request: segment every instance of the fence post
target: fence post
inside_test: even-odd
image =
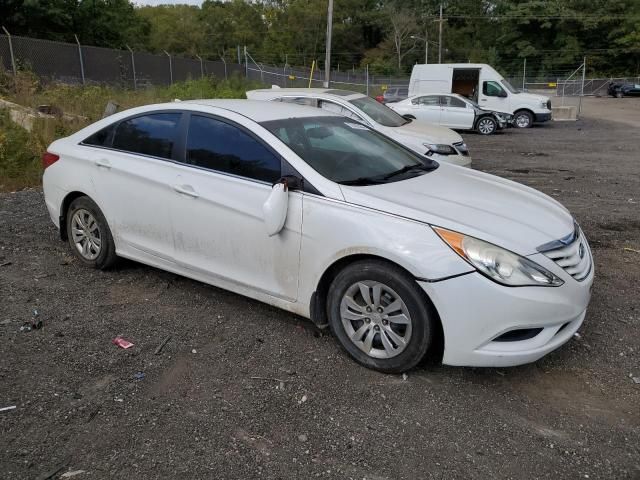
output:
[[[369,71],[368,64],[366,64],[366,69],[365,73],[366,77],[366,94],[368,97],[369,93]]]
[[[247,48],[245,44],[244,47],[244,51],[245,69],[245,76],[248,80],[248,67],[247,52]]]
[[[227,66],[226,61],[223,54],[223,56],[220,57],[224,65],[225,79],[226,80],[228,79],[227,74]]]
[[[526,80],[526,59],[525,57],[523,64],[523,74],[522,87],[523,91],[526,91],[526,86],[525,88]]]
[[[237,45],[237,54],[238,64],[242,64],[241,60],[240,47],[241,46]]]
[[[135,64],[134,53],[132,49],[127,45],[125,45],[128,50],[129,50],[130,54],[132,69],[134,90],[137,90],[137,82]]]
[[[10,34],[7,29],[3,26],[2,25],[2,30],[4,31],[7,36],[9,44],[9,48],[14,78],[14,81],[17,75],[17,71],[14,54],[12,44],[12,38]]]
[[[586,70],[586,57],[587,56],[583,57],[583,66],[582,79],[581,92],[579,104],[578,109],[578,114],[581,114],[582,103],[582,99],[584,95],[584,89]]]
[[[172,62],[172,58],[170,54],[165,50],[162,51],[168,56],[169,60],[169,65],[170,81],[171,86],[173,83],[173,79]]]
[[[74,37],[76,41],[78,48],[79,61],[80,65],[82,81],[82,84],[85,85],[85,77],[83,59],[81,45],[78,38],[76,34],[74,34]]]
[[[201,78],[204,78],[204,73],[203,60],[199,55],[195,55],[197,59],[198,58],[200,62],[201,75]],[[225,70],[225,78],[226,76],[226,68]]]

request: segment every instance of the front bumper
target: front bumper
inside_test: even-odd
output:
[[[550,121],[552,116],[551,112],[547,113],[535,113],[534,116],[534,121],[537,122],[543,122]]]
[[[584,280],[579,282],[570,277],[565,278],[565,283],[559,287],[503,287],[475,272],[439,282],[418,282],[433,302],[441,318],[445,342],[443,363],[449,365],[483,367],[499,367],[514,366],[533,362],[567,342],[582,324],[590,298],[590,290],[593,280],[593,272]],[[509,341],[495,341],[508,331],[534,329],[541,331],[531,338]]]

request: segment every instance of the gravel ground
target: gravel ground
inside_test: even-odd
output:
[[[590,310],[578,337],[535,364],[509,369],[455,368],[429,364],[409,372],[407,377],[384,375],[359,367],[342,353],[334,339],[298,317],[221,290],[128,261],[108,273],[85,269],[75,262],[49,222],[40,190],[0,194],[0,407],[16,405],[16,410],[0,412],[0,478],[57,478],[66,470],[85,470],[75,478],[337,478],[342,479],[453,478],[640,478],[640,386],[631,377],[640,377],[640,137],[631,135],[628,126],[586,117],[576,123],[554,123],[526,131],[512,130],[489,138],[465,134],[477,168],[522,182],[556,197],[573,212],[589,237],[595,258],[597,276]],[[40,331],[19,331],[36,308],[45,326]],[[136,343],[132,349],[122,351],[110,342],[118,334]],[[172,336],[159,355],[153,353],[166,336]]]

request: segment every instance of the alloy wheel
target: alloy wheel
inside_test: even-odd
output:
[[[487,135],[492,133],[495,129],[495,125],[493,121],[485,118],[486,119],[481,119],[479,123],[478,124],[478,130],[479,130],[481,134]]]
[[[71,233],[73,242],[80,255],[85,259],[91,261],[95,260],[100,254],[102,242],[100,229],[97,221],[93,215],[86,209],[78,209],[73,215],[71,221]]]
[[[412,321],[406,304],[396,292],[385,284],[375,281],[359,281],[348,288],[343,296],[340,306],[340,315],[342,324],[349,340],[371,358],[387,359],[397,356],[408,346],[412,332]]]
[[[529,126],[530,120],[527,114],[521,114],[516,117],[515,122],[518,128],[525,128]]]

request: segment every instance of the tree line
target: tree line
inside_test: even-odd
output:
[[[587,57],[587,70],[590,75],[640,75],[640,0],[433,0],[334,0],[332,67],[343,70],[368,66],[371,73],[382,74],[407,74],[415,62],[424,63],[427,42],[430,63],[438,62],[439,7],[443,5],[442,40],[442,62],[478,62],[492,64],[510,76],[521,72],[526,58],[528,76],[564,77]],[[307,67],[315,58],[323,67],[328,0],[205,0],[200,7],[183,5],[136,6],[128,0],[1,0],[0,21],[12,34],[73,42],[75,33],[83,44],[116,48],[126,47],[153,52],[167,51],[174,54],[237,61],[237,46],[246,47],[256,62]]]

